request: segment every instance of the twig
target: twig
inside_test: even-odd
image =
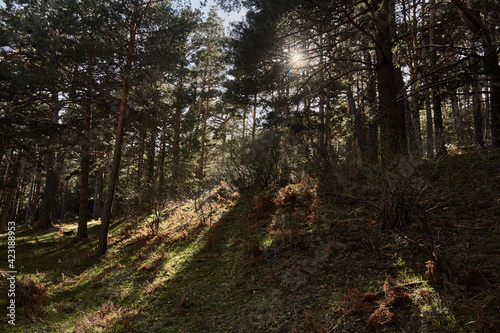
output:
[[[439,203],[433,207],[426,210],[425,212],[427,213],[431,211],[447,204],[451,201],[451,199],[443,203]]]
[[[398,289],[401,289],[408,288],[420,285],[425,283],[428,281],[415,281],[417,282],[412,282],[404,284],[397,285],[392,288]],[[384,294],[386,293],[383,290],[376,293],[375,293],[377,297],[379,297]]]

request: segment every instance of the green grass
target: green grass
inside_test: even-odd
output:
[[[500,212],[500,186],[490,180],[500,174],[500,159],[492,152],[458,156],[420,166],[413,175],[412,186],[423,189],[413,204],[414,222],[402,235],[380,232],[379,199],[375,196],[338,202],[314,195],[314,183],[309,181],[289,186],[270,199],[266,195],[253,211],[245,200],[234,197],[212,202],[196,212],[192,202],[174,204],[163,213],[158,234],[154,234],[150,227],[153,215],[133,216],[115,221],[110,228],[109,251],[103,259],[95,257],[100,222],[89,223],[89,240],[78,240],[62,233],[77,228],[75,220],[47,232],[17,232],[16,263],[20,272],[18,279],[30,279],[45,287],[48,300],[38,315],[29,315],[27,303],[17,309],[16,332],[352,332],[369,331],[390,332],[492,332],[500,326],[499,303],[500,230],[497,218]],[[429,250],[432,244],[437,251],[442,270],[437,273],[438,281],[426,281],[426,261],[435,260]],[[384,284],[389,275],[391,289],[402,293],[397,297],[384,291]],[[1,257],[5,258],[6,237],[1,235]],[[1,325],[0,332],[11,332],[11,327]],[[0,296],[0,308],[6,308],[5,298]],[[464,182],[474,182],[474,188],[463,186]],[[488,188],[479,195],[475,188]],[[0,291],[6,293],[5,278]],[[429,233],[423,229],[423,221],[428,225]],[[377,310],[384,315],[377,319]]]

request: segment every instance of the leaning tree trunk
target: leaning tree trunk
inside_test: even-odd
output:
[[[98,257],[102,256],[107,252],[108,246],[108,234],[111,217],[111,213],[113,205],[115,191],[118,181],[121,160],[125,123],[125,118],[128,105],[128,99],[130,88],[130,72],[132,68],[132,60],[136,37],[136,17],[138,8],[134,6],[131,22],[129,29],[129,38],[127,50],[127,56],[122,83],[121,97],[115,144],[114,149],[113,159],[109,176],[108,187],[105,200],[103,216],[101,224],[97,254]]]

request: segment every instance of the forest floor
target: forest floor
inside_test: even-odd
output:
[[[79,241],[70,233],[78,228],[76,223],[59,224],[49,232],[17,231],[16,262],[19,272],[16,290],[16,327],[8,326],[6,313],[0,317],[0,332],[500,332],[500,152],[487,151],[446,157],[440,161],[402,168],[393,172],[370,170],[339,170],[330,182],[319,186],[307,177],[271,193],[254,195],[249,201],[223,184],[199,200],[169,204],[161,214],[158,232],[154,232],[154,215],[135,216],[115,221],[110,228],[109,251],[102,259],[95,258],[99,221],[89,223],[90,238]],[[7,281],[2,276],[0,288],[0,308],[6,311]],[[6,235],[1,235],[0,257],[6,265]],[[408,224],[403,231],[392,230],[391,225],[401,224],[403,220]]]

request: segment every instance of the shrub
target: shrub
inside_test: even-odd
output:
[[[237,188],[239,192],[250,197],[256,193],[278,187],[287,184],[290,179],[292,169],[288,160],[289,152],[283,142],[283,133],[269,132],[264,133],[253,141],[243,144],[232,144],[230,151],[230,157],[226,167],[230,182]]]

